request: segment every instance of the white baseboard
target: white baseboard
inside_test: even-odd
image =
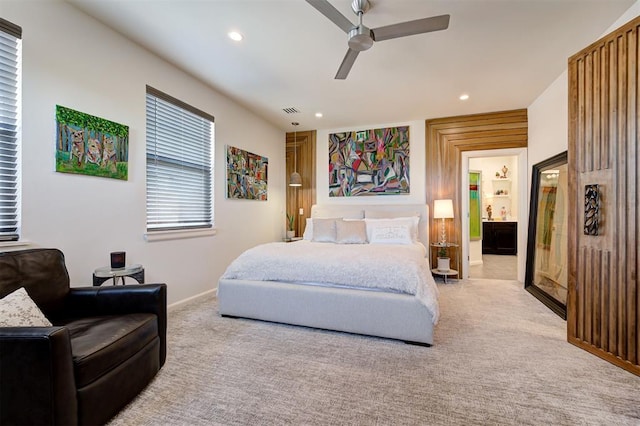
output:
[[[481,260],[477,260],[475,261],[471,261],[469,262],[469,266],[483,265],[483,261]]]
[[[212,289],[193,296],[171,304],[167,306],[167,311],[169,312],[179,307],[196,299],[203,297],[212,293],[216,291],[216,289]]]

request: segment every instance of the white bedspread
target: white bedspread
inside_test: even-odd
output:
[[[416,296],[430,311],[436,324],[439,314],[437,298],[438,291],[425,258],[426,249],[419,243],[411,245],[349,244],[320,243],[307,241],[299,241],[292,243],[270,243],[257,246],[246,251],[230,264],[222,278],[258,281],[274,281],[298,283],[315,283],[354,287],[411,294]]]

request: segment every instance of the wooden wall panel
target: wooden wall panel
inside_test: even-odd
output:
[[[310,217],[311,211],[311,206],[316,203],[316,131],[314,130],[286,134],[286,164],[287,176],[286,212],[293,212],[296,216],[295,224],[296,236],[302,236],[306,223],[306,218]],[[294,146],[297,147],[297,171],[301,174],[303,186],[299,188],[288,187],[288,181],[291,174],[294,170]],[[298,214],[300,208],[303,208],[304,213],[302,216]]]
[[[510,111],[426,120],[426,201],[432,210],[434,199],[452,199],[454,203],[454,221],[447,221],[449,240],[461,244],[462,240],[461,194],[461,164],[462,152],[467,151],[485,150],[527,147],[528,133],[527,110],[522,109]],[[433,221],[430,225],[430,241],[437,241],[440,224]],[[459,263],[451,266],[462,273],[462,258],[458,256]]]
[[[638,131],[639,115],[638,62],[640,17],[569,58],[569,221],[570,225],[568,267],[569,275],[568,314],[568,341],[640,376],[640,294],[637,275],[640,264],[638,249],[639,238],[638,179]],[[585,185],[598,184],[600,193],[599,232],[597,236],[584,235],[584,199]]]

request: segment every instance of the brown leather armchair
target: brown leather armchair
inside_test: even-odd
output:
[[[69,288],[69,278],[62,252],[56,249],[34,249],[12,252],[0,253],[0,298],[23,286],[53,326],[51,327],[0,327],[0,425],[18,424],[104,424],[144,389],[164,364],[166,356],[166,284]]]

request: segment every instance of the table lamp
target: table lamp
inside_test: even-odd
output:
[[[447,241],[446,236],[445,219],[454,218],[453,203],[451,199],[442,199],[438,200],[434,200],[433,219],[441,219],[441,226],[440,243],[444,245]]]

